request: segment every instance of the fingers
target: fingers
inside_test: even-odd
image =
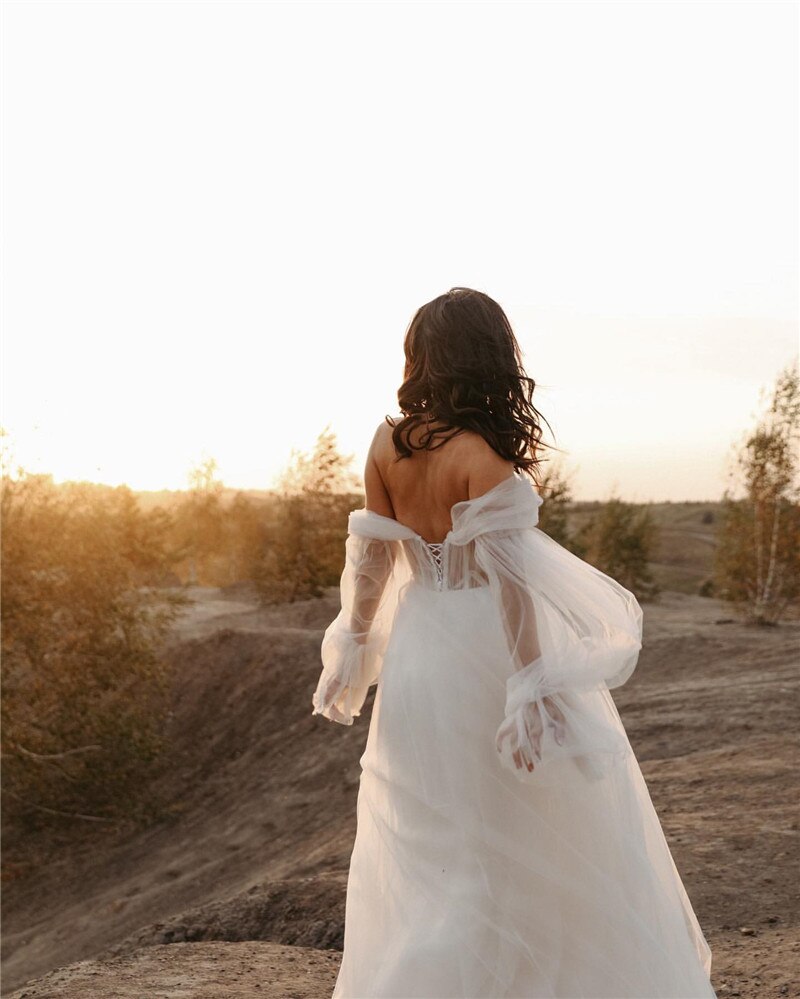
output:
[[[511,755],[516,768],[519,769],[525,768],[531,773],[534,768],[533,760],[527,746],[523,745],[521,746],[517,744],[516,735],[516,729],[513,730],[514,738],[512,744],[514,748]]]
[[[509,718],[504,721],[497,730],[496,737],[496,747],[498,752],[502,752],[505,741],[509,739],[513,740],[512,745],[515,741],[515,727],[512,719]]]
[[[558,745],[563,745],[566,731],[566,720],[564,714],[554,702],[550,701],[548,705],[555,739]]]
[[[538,705],[534,703],[526,704],[525,723],[526,734],[536,756],[539,756],[541,752],[541,737],[543,733],[543,728],[542,721]]]
[[[521,769],[524,767],[530,772],[534,770],[534,765],[531,761],[529,755],[523,750],[517,750],[513,752],[512,757],[515,765],[517,769]]]
[[[518,727],[516,718],[506,718],[497,731],[495,740],[497,752],[503,753],[507,746],[516,769],[526,768],[531,773],[540,762],[546,730],[552,731],[555,742],[560,746],[564,746],[566,734],[566,722],[564,714],[550,699],[544,699],[543,703],[531,702],[526,705],[522,715],[522,732]]]
[[[542,753],[550,753],[547,732],[552,732],[552,738],[559,747],[565,744],[567,733],[567,722],[564,714],[557,704],[549,697],[545,697],[540,701],[530,701],[517,713],[505,719],[497,731],[495,741],[497,751],[502,754],[508,748],[515,767],[519,769],[524,768],[531,772],[542,763]]]
[[[336,716],[334,720],[344,720],[345,716],[336,706],[347,690],[347,686],[338,678],[333,678],[326,688],[323,700],[330,713]]]
[[[554,738],[559,746],[563,746],[565,738],[565,724],[563,720],[555,722],[554,731]]]
[[[566,729],[566,720],[564,714],[554,700],[548,696],[544,696],[542,703],[542,711],[545,723],[552,730],[554,739],[560,747],[564,744]]]
[[[531,773],[534,769],[534,764],[532,756],[527,746],[520,746],[518,742],[519,737],[515,719],[507,718],[497,731],[495,742],[497,751],[503,753],[506,741],[510,741],[511,757],[517,769],[526,769]]]

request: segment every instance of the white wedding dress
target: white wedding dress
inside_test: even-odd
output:
[[[627,999],[715,997],[709,979],[711,954],[679,877],[648,792],[608,688],[622,684],[633,672],[641,645],[642,612],[632,593],[549,538],[537,527],[540,496],[518,472],[482,495],[452,506],[452,529],[439,547],[392,518],[361,509],[350,513],[340,613],[324,633],[322,667],[312,712],[351,725],[372,683],[377,685],[357,796],[357,830],[348,877],[343,956],[333,999],[549,997]]]

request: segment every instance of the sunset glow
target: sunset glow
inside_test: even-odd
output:
[[[5,266],[3,423],[25,468],[143,489],[184,488],[190,465],[212,455],[227,486],[268,489],[294,448],[308,449],[327,424],[360,468],[376,424],[396,408],[405,328],[417,306],[457,284],[485,290],[507,310],[539,389],[537,405],[555,429],[578,498],[602,498],[615,487],[628,499],[710,499],[721,494],[728,447],[750,423],[760,391],[797,352],[798,270],[797,7],[790,4],[426,4],[74,3],[5,3],[4,53]]]

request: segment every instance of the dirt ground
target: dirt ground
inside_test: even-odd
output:
[[[169,763],[157,789],[168,805],[165,818],[146,829],[109,834],[90,830],[35,869],[8,882],[4,892],[4,995],[35,997],[195,997],[261,996],[270,999],[329,997],[341,956],[346,873],[353,841],[359,758],[366,740],[369,709],[353,727],[336,726],[310,713],[322,631],[337,609],[337,595],[271,611],[258,611],[245,594],[196,589],[197,602],[176,627],[170,652],[176,671]],[[688,893],[713,951],[713,979],[718,995],[754,998],[800,996],[800,814],[798,810],[800,625],[754,630],[732,621],[725,607],[709,599],[666,592],[658,603],[645,605],[645,647],[633,678],[614,694]]]
[[[268,943],[182,944],[153,946],[104,963],[84,962],[51,974],[13,994],[18,999],[48,999],[55,996],[76,999],[228,999],[258,996],[279,996],[283,999],[309,999],[332,992],[340,957],[336,952]]]

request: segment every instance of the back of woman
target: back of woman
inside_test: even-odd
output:
[[[391,427],[388,423],[381,424],[376,433],[368,464],[374,458],[374,469],[366,475],[374,480],[369,486],[368,506],[414,528],[420,535],[430,541],[440,541],[451,527],[451,509],[457,502],[472,498],[513,473],[515,468],[512,461],[497,454],[476,431],[461,428],[433,450],[421,446],[427,440],[437,441],[436,432],[444,432],[445,422],[426,418],[424,422],[411,428],[408,437],[413,452],[404,460],[398,460]],[[396,417],[396,423],[400,424],[403,417]]]
[[[642,612],[633,594],[553,541],[538,528],[541,422],[511,327],[497,303],[470,289],[455,289],[419,309],[406,333],[406,376],[398,394],[401,414],[378,427],[365,466],[366,505],[350,513],[340,612],[326,631],[321,648],[323,668],[313,699],[313,713],[349,726],[359,716],[371,685],[376,687],[359,785],[357,832],[348,875],[344,952],[333,997],[602,997],[622,999],[714,997],[709,980],[710,952],[681,882],[609,689],[624,683],[635,668],[641,646]]]

